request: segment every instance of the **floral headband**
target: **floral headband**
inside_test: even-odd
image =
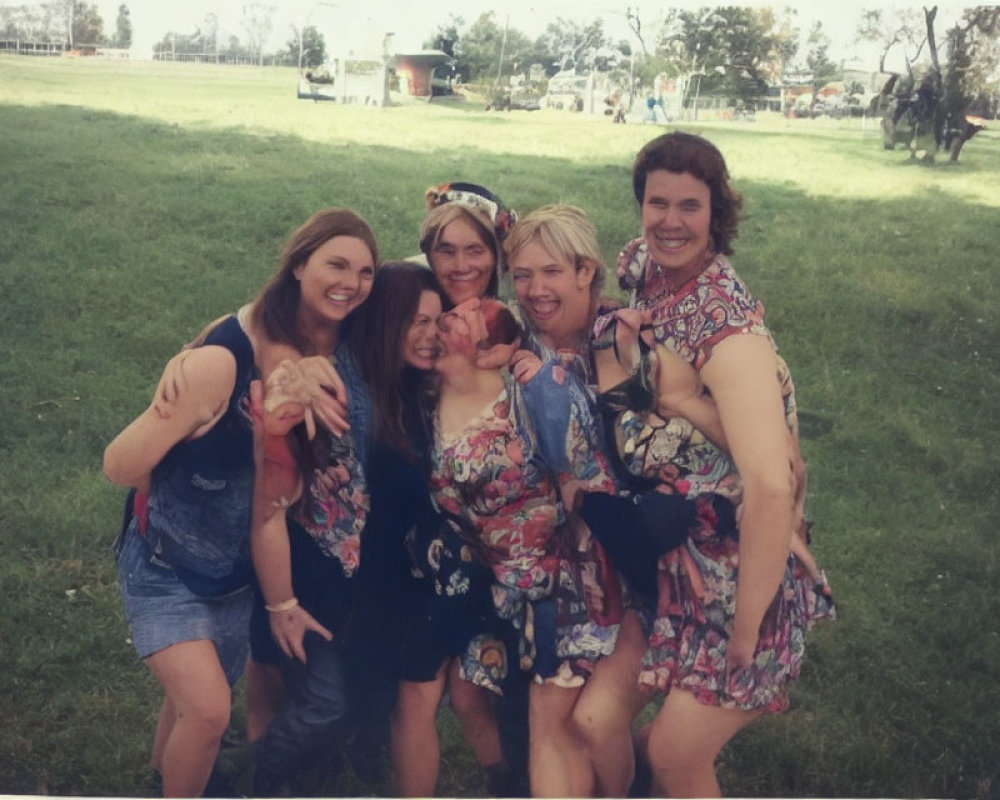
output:
[[[430,210],[447,203],[455,202],[485,215],[491,223],[498,242],[502,242],[518,218],[516,213],[503,205],[499,197],[480,185],[462,182],[450,182],[429,188],[425,194],[426,210]]]

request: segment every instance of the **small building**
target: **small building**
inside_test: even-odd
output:
[[[424,97],[450,92],[451,71],[455,62],[454,58],[439,50],[425,50],[413,53],[398,53],[394,55],[395,72],[399,82],[399,92],[405,95]]]

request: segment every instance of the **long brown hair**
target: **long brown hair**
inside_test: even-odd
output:
[[[301,296],[300,284],[294,273],[297,268],[306,263],[315,251],[331,239],[340,236],[354,237],[363,241],[369,249],[374,263],[378,264],[377,242],[368,223],[355,212],[345,208],[332,207],[319,211],[290,235],[285,242],[280,258],[278,271],[262,288],[253,304],[251,315],[254,326],[262,329],[271,341],[291,345],[304,355],[316,355],[310,342],[303,339],[295,325]]]
[[[373,415],[373,439],[409,455],[413,455],[405,420],[407,407],[418,400],[416,395],[422,382],[404,359],[403,346],[408,330],[417,313],[422,292],[435,292],[440,298],[444,309],[451,304],[431,270],[411,262],[386,262],[377,270],[368,299],[353,315],[347,335],[348,346],[370,393]]]

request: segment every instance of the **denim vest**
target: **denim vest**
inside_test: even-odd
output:
[[[346,343],[341,341],[335,352],[338,373],[343,381],[348,394],[348,405],[353,443],[358,459],[364,468],[368,467],[372,436],[372,411],[368,387],[363,379]]]
[[[153,552],[153,559],[173,568],[181,579],[198,595],[217,595],[231,591],[247,583],[251,575],[249,547],[254,468],[252,424],[246,409],[249,384],[256,375],[252,346],[234,315],[211,331],[204,343],[224,347],[234,354],[237,364],[235,386],[224,415],[204,436],[175,445],[153,471],[149,496],[148,542]]]

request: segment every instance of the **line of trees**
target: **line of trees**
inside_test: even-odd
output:
[[[694,10],[667,8],[651,23],[641,17],[638,8],[627,7],[624,14],[639,49],[626,40],[614,41],[605,34],[601,18],[586,24],[562,17],[549,25],[541,36],[531,39],[505,21],[502,27],[493,12],[484,13],[469,26],[457,15],[439,27],[423,46],[441,50],[455,58],[455,71],[465,82],[491,83],[512,75],[525,75],[533,64],[541,65],[549,78],[561,70],[574,70],[578,75],[619,70],[649,87],[657,75],[666,75],[702,92],[723,93],[742,100],[758,97],[779,78],[798,50],[799,31],[793,24],[794,11],[729,6]]]
[[[625,40],[615,42],[605,34],[601,18],[585,23],[561,17],[549,24],[543,34],[532,40],[505,19],[503,25],[498,22],[495,12],[490,11],[482,14],[469,25],[462,16],[452,15],[448,21],[441,24],[424,43],[424,48],[441,50],[453,58],[455,75],[469,83],[492,83],[512,75],[526,75],[532,65],[540,65],[549,78],[561,70],[573,69],[579,74],[586,74],[592,70],[607,71],[617,68],[631,56],[631,45]]]
[[[454,14],[425,41],[424,47],[440,49],[454,58],[454,74],[469,83],[496,84],[513,75],[527,76],[530,66],[540,64],[549,78],[560,70],[574,69],[577,74],[626,69],[632,77],[648,87],[659,74],[675,80],[686,98],[703,94],[725,95],[735,104],[754,102],[771,87],[795,81],[811,85],[814,103],[821,88],[843,77],[843,67],[830,56],[830,39],[820,22],[803,31],[794,8],[726,6],[692,9],[660,8],[654,18],[643,17],[638,7],[626,6],[623,14],[635,42],[610,40],[599,18],[589,23],[563,18],[549,25],[542,35],[532,39],[491,11],[469,23]],[[862,11],[855,41],[876,44],[879,49],[878,71],[885,72],[888,54],[901,51],[910,81],[916,67],[936,69],[948,107],[945,115],[954,118],[972,111],[986,115],[990,111],[988,99],[997,97],[997,21],[1000,11],[996,5],[967,9],[960,22],[946,33],[942,55],[928,49],[928,21],[936,11],[925,8],[924,15],[913,9]],[[870,88],[853,85],[854,90]]]
[[[100,45],[127,49],[132,43],[133,32],[129,9],[125,3],[119,6],[113,34],[106,35],[103,20],[96,5],[79,0],[54,0],[41,3],[0,6],[0,37],[6,39],[45,43],[63,43],[69,48],[90,45]]]

